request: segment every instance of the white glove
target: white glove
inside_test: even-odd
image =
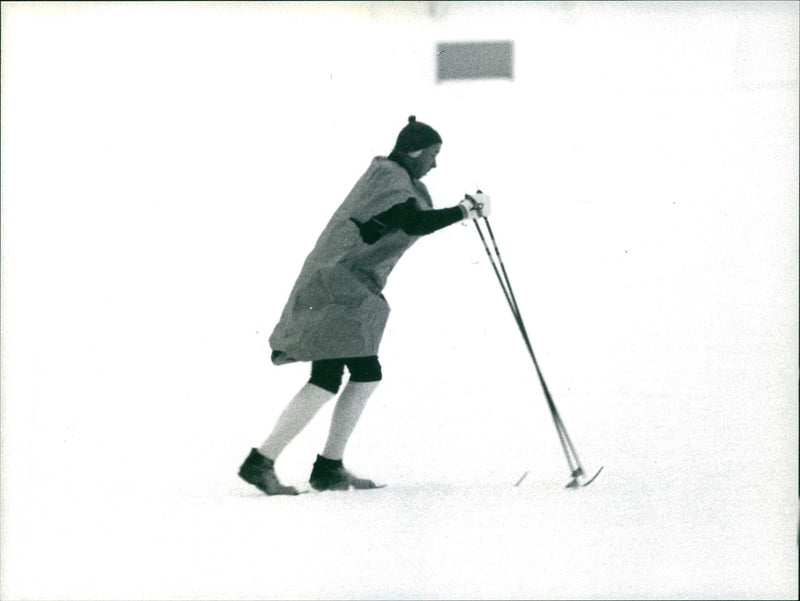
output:
[[[466,209],[467,214],[467,218],[476,219],[489,216],[491,212],[491,200],[489,196],[479,191],[473,195],[465,195],[465,197],[459,204]]]

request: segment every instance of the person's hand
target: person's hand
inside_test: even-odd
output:
[[[467,210],[468,218],[475,219],[482,217],[488,217],[491,212],[491,200],[489,196],[478,190],[474,195],[465,195],[465,197],[459,204]]]

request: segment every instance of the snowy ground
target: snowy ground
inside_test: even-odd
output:
[[[384,599],[491,598],[796,599],[798,558],[798,186],[797,5],[792,3],[557,3],[441,4],[433,16],[421,3],[389,3],[318,14],[310,7],[276,14],[272,4],[153,4],[144,14],[130,5],[3,4],[3,354],[0,597],[4,599]],[[375,153],[383,153],[411,111],[443,132],[446,144],[428,184],[441,207],[478,184],[495,198],[493,225],[542,369],[587,471],[605,469],[585,490],[564,490],[569,473],[532,366],[472,226],[455,226],[419,242],[398,265],[385,292],[393,310],[381,354],[385,376],[347,450],[351,470],[389,485],[382,490],[267,499],[237,480],[236,469],[307,376],[307,366],[271,367],[267,339],[299,267],[324,222]],[[439,39],[512,39],[516,40],[516,80],[435,86],[430,52]],[[302,487],[325,435],[329,406],[279,460],[284,481]],[[388,99],[383,91],[396,79],[406,84]]]

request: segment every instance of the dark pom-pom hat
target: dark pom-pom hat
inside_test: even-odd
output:
[[[441,138],[437,131],[430,126],[416,120],[416,115],[409,116],[407,125],[400,131],[395,145],[394,150],[404,153],[414,152],[442,142]]]

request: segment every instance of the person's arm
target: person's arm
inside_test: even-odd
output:
[[[391,231],[399,229],[410,235],[426,235],[469,217],[475,206],[475,200],[469,197],[452,207],[443,209],[424,210],[420,209],[415,198],[411,197],[406,202],[397,204],[364,222],[351,218],[354,224],[359,228],[362,239],[369,244],[372,244]]]

